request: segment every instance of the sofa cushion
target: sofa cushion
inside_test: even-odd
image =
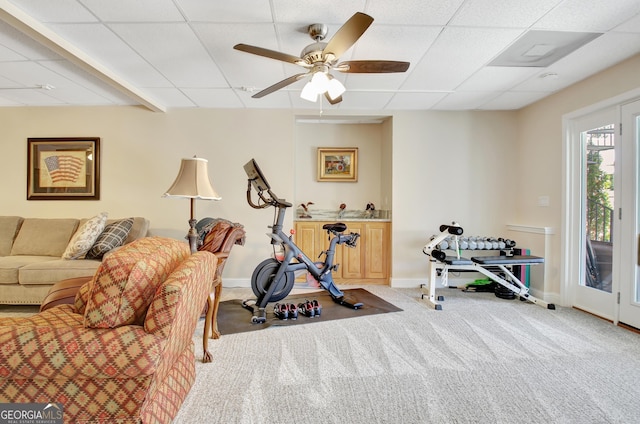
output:
[[[150,223],[148,219],[141,217],[134,217],[133,225],[125,241],[125,244],[131,243],[133,241],[143,237],[146,237],[147,235]],[[107,224],[111,223],[108,219]]]
[[[67,246],[62,256],[63,259],[77,259],[85,255],[93,245],[99,236],[104,230],[108,214],[106,212],[102,212],[83,223],[72,237]]]
[[[191,254],[188,244],[173,239],[160,237],[145,237],[124,246],[113,253],[105,256],[90,285],[84,319],[84,326],[94,328],[112,328],[132,324],[143,325],[145,315],[157,288],[180,263]]]
[[[37,265],[55,260],[53,258],[46,256],[6,256],[4,257],[0,257],[0,284],[19,284],[19,272],[22,267],[33,265]]]
[[[19,282],[22,286],[33,285],[50,285],[65,279],[87,276],[93,276],[100,265],[101,262],[97,260],[85,260],[87,259],[69,261],[59,258],[48,258],[48,260],[35,262],[23,266],[18,270]]]
[[[65,250],[69,242],[77,227],[79,221],[76,219],[52,219],[25,218],[11,249],[11,255],[50,256],[60,258]]]
[[[107,225],[86,254],[86,259],[101,259],[103,255],[113,249],[122,245],[126,239],[132,227],[134,219],[132,218],[117,221]]]
[[[23,217],[13,216],[0,216],[0,256],[7,256],[10,254],[13,243],[16,235],[23,221]]]

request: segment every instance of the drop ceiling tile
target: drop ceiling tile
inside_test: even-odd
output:
[[[590,0],[586,2],[583,0],[565,0],[534,24],[533,28],[538,29],[544,29],[570,31],[581,31],[594,32],[607,31],[613,28],[630,17],[640,13],[640,2],[636,0]]]
[[[344,82],[343,83],[348,90],[373,91],[390,91],[398,89],[403,84],[407,77],[407,73],[371,74],[361,74],[347,74]]]
[[[235,90],[237,95],[243,103],[245,107],[252,109],[271,109],[276,108],[283,109],[287,109],[291,108],[290,93],[286,90],[280,90],[261,98],[254,98],[250,97],[255,93],[239,90]]]
[[[98,20],[94,15],[81,4],[75,0],[11,0],[11,2],[34,18],[42,22],[56,23],[69,22],[97,22]]]
[[[8,101],[23,105],[34,106],[54,106],[65,105],[65,103],[51,96],[47,95],[45,91],[37,89],[27,89],[23,90],[0,90],[0,96],[1,96]]]
[[[386,109],[397,110],[429,110],[449,93],[410,92],[400,92],[395,94],[389,103]]]
[[[168,87],[172,84],[157,70],[141,57],[137,53],[112,31],[102,24],[77,24],[59,25],[50,25],[58,34],[83,51],[132,84],[141,87]]]
[[[427,90],[431,91],[452,90],[468,78],[479,68],[483,66],[515,39],[523,31],[514,29],[499,29],[451,27],[445,29],[411,73],[401,88],[405,90]]]
[[[486,91],[490,90],[499,91],[504,91],[509,89],[535,74],[539,73],[539,69],[534,68],[512,67],[493,67],[489,66],[481,69],[466,80],[461,85],[456,88],[456,91]]]
[[[57,61],[41,61],[39,64],[55,73],[64,77],[75,84],[82,87],[87,90],[109,100],[112,104],[123,105],[133,104],[135,102],[118,90],[92,75],[76,67],[68,61],[59,60]]]
[[[522,91],[520,92],[506,92],[501,94],[479,107],[480,110],[516,110],[531,104],[546,96],[547,94],[539,92],[528,92]]]
[[[348,90],[343,96],[343,100],[340,105],[340,109],[376,110],[382,110],[389,102],[395,93],[391,92],[372,92],[350,91]]]
[[[182,91],[176,88],[149,88],[145,90],[146,94],[151,95],[163,104],[171,105],[171,108],[191,108],[199,106],[193,101]]]
[[[448,23],[465,0],[432,1],[416,0],[396,0],[392,1],[384,0],[369,0],[365,12],[371,16],[379,23],[401,25],[430,25],[441,26]]]
[[[4,88],[23,87],[24,87],[24,85],[17,83],[17,82],[7,78],[0,76],[0,89]]]
[[[114,105],[114,103],[109,99],[83,87],[78,85],[71,85],[60,88],[56,87],[56,88],[46,92],[47,95],[56,99],[62,103],[70,105],[103,106],[104,105]]]
[[[464,3],[448,24],[458,26],[490,27],[513,28],[527,28],[533,24],[552,8],[560,2],[560,0],[467,0]]]
[[[4,93],[7,91],[0,90],[0,106],[3,107],[12,107],[23,106],[24,104],[18,102],[13,100],[9,100],[7,97],[6,99]]]
[[[232,49],[235,44],[242,43],[261,47],[272,50],[278,50],[273,26],[269,24],[237,25],[231,24],[222,24],[216,25],[203,23],[192,25],[198,37],[203,43],[209,53],[219,65],[226,80],[233,88],[246,87],[254,87],[261,90],[298,72],[304,71],[304,69],[294,65],[288,64],[272,59]],[[287,67],[287,72],[285,75],[285,67]]]
[[[273,22],[270,5],[271,2],[260,0],[206,1],[198,0],[175,0],[175,2],[185,14],[189,20],[196,22],[257,23]]]
[[[8,24],[0,20],[0,44],[18,53],[22,56],[31,60],[52,59],[57,59],[59,56],[47,48],[38,43],[31,38],[20,32]]]
[[[50,70],[36,62],[7,62],[2,64],[1,71],[2,76],[16,82],[25,87],[35,87],[39,85],[49,84],[58,87],[68,86],[73,82]]]
[[[570,85],[578,81],[566,73],[560,74],[555,73],[552,67],[538,72],[522,82],[514,86],[512,90],[515,92],[534,92],[550,94]],[[545,78],[544,75],[550,75]]]
[[[474,110],[496,97],[496,93],[492,91],[457,91],[447,95],[440,101],[434,105],[433,109],[442,110]]]
[[[242,108],[243,104],[239,99],[234,90],[230,89],[184,89],[183,91],[198,107],[217,108]]]
[[[315,23],[334,24],[341,25],[357,12],[364,12],[365,0],[327,0],[322,2],[322,6],[320,8],[317,0],[272,0],[275,19],[279,22],[290,23],[298,23],[305,27],[310,24]]]
[[[640,14],[632,17],[626,21],[619,25],[614,28],[613,31],[620,32],[625,32],[640,33]]]
[[[219,88],[228,86],[226,82],[218,68],[187,23],[145,23],[143,24],[109,24],[110,28],[149,63],[177,87],[200,87]]]
[[[180,11],[171,0],[111,0],[107,1],[101,0],[79,0],[81,3],[103,22],[183,22],[185,20]]]
[[[389,76],[393,75],[405,78],[409,75],[437,38],[441,31],[440,27],[393,26],[386,25],[381,25],[376,27],[372,27],[357,42],[353,50],[352,60],[386,60],[405,61],[411,64],[407,72],[400,74],[383,74]],[[354,77],[358,74],[348,74]],[[387,81],[382,79],[383,84]],[[347,78],[352,80],[357,78]]]
[[[0,46],[0,62],[15,61],[21,61],[27,60],[27,58],[21,55],[5,46],[1,45]]]

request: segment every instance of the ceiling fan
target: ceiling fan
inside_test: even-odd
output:
[[[327,34],[327,26],[323,24],[311,24],[306,31],[315,42],[305,47],[299,57],[259,47],[243,44],[236,44],[233,49],[298,65],[306,68],[307,72],[297,74],[287,78],[253,95],[252,98],[261,98],[310,75],[311,79],[304,87],[301,94],[302,98],[311,101],[317,101],[318,96],[323,94],[331,104],[336,104],[342,101],[342,95],[346,89],[341,83],[330,74],[330,69],[345,73],[386,73],[405,72],[409,68],[410,62],[378,60],[360,60],[337,62],[340,56],[355,44],[373,22],[373,18],[363,13],[357,12],[338,30],[328,43],[323,41]]]

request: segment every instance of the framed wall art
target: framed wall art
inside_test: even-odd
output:
[[[318,148],[318,172],[317,177],[318,181],[357,182],[358,160],[358,148]]]
[[[94,137],[82,137],[80,138],[28,138],[27,173],[27,200],[100,200],[100,138]]]

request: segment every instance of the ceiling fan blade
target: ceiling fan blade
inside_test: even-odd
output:
[[[252,98],[261,98],[267,95],[287,86],[297,81],[307,75],[309,73],[300,73],[287,78],[253,95]]]
[[[333,69],[346,73],[385,73],[406,72],[410,66],[410,62],[377,60],[357,60],[355,61],[348,61],[342,62]]]
[[[305,64],[305,62],[299,57],[280,52],[267,49],[255,46],[248,45],[244,44],[238,44],[234,46],[234,49],[245,52],[265,57],[299,65]]]
[[[331,98],[328,93],[329,92],[325,92],[324,95],[328,102],[332,105],[334,105],[340,103],[343,99],[341,95],[334,99],[331,99]]]
[[[323,53],[328,54],[332,54],[335,58],[339,57],[353,45],[359,39],[372,23],[374,19],[368,15],[363,13],[357,12],[339,29],[324,48]]]

